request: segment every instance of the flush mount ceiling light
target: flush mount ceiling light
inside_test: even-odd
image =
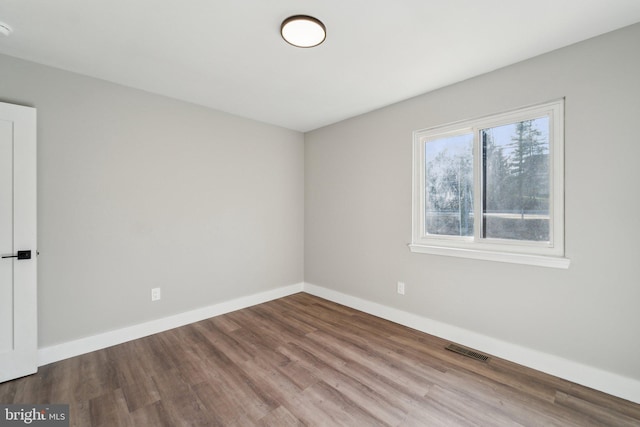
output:
[[[286,42],[296,47],[307,48],[317,46],[325,40],[326,36],[326,28],[323,23],[314,17],[303,15],[296,15],[288,18],[283,21],[280,31],[283,38]]]
[[[9,36],[12,32],[12,30],[10,26],[2,22],[0,22],[0,34],[5,36]]]

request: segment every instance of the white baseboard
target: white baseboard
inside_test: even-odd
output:
[[[365,312],[426,333],[508,360],[533,369],[637,403],[640,403],[640,381],[629,378],[570,360],[503,341],[417,315],[311,284],[304,283],[304,292]]]
[[[44,348],[38,349],[38,366],[44,365],[133,340],[223,314],[297,293],[303,290],[303,283],[299,283],[224,302],[206,307],[124,328]]]

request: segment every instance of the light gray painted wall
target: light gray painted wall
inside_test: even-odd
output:
[[[0,100],[38,108],[39,264],[39,347],[44,347],[303,281],[303,255],[304,147],[302,134],[75,74],[0,55]],[[162,288],[162,301],[151,303],[150,288]]]
[[[432,92],[307,134],[305,138],[305,281],[364,299],[383,304],[498,339],[640,380],[640,199],[638,189],[640,182],[640,131],[640,24],[627,28]],[[566,253],[573,263],[565,270],[410,253],[407,247],[411,237],[412,131],[555,99],[566,96]],[[406,296],[396,295],[396,281],[406,281]],[[391,81],[382,84],[403,84]]]

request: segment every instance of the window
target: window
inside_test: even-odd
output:
[[[564,268],[568,268],[569,260],[564,257],[563,113],[565,103],[561,100],[497,115],[414,132],[413,233],[411,251],[417,252]]]

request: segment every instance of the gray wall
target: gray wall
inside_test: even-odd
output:
[[[389,306],[498,339],[640,380],[640,200],[638,196],[640,147],[638,124],[640,117],[640,24],[627,28],[435,91],[307,134],[305,138],[305,282]],[[406,245],[411,240],[411,203],[412,131],[555,99],[566,96],[566,189],[566,253],[573,263],[565,270],[411,253]],[[396,295],[396,281],[406,281],[406,296]]]
[[[0,100],[38,108],[39,298],[39,347],[44,347],[303,281],[303,255],[304,147],[302,134],[101,81],[0,55]],[[162,287],[162,301],[150,302],[150,288]]]

